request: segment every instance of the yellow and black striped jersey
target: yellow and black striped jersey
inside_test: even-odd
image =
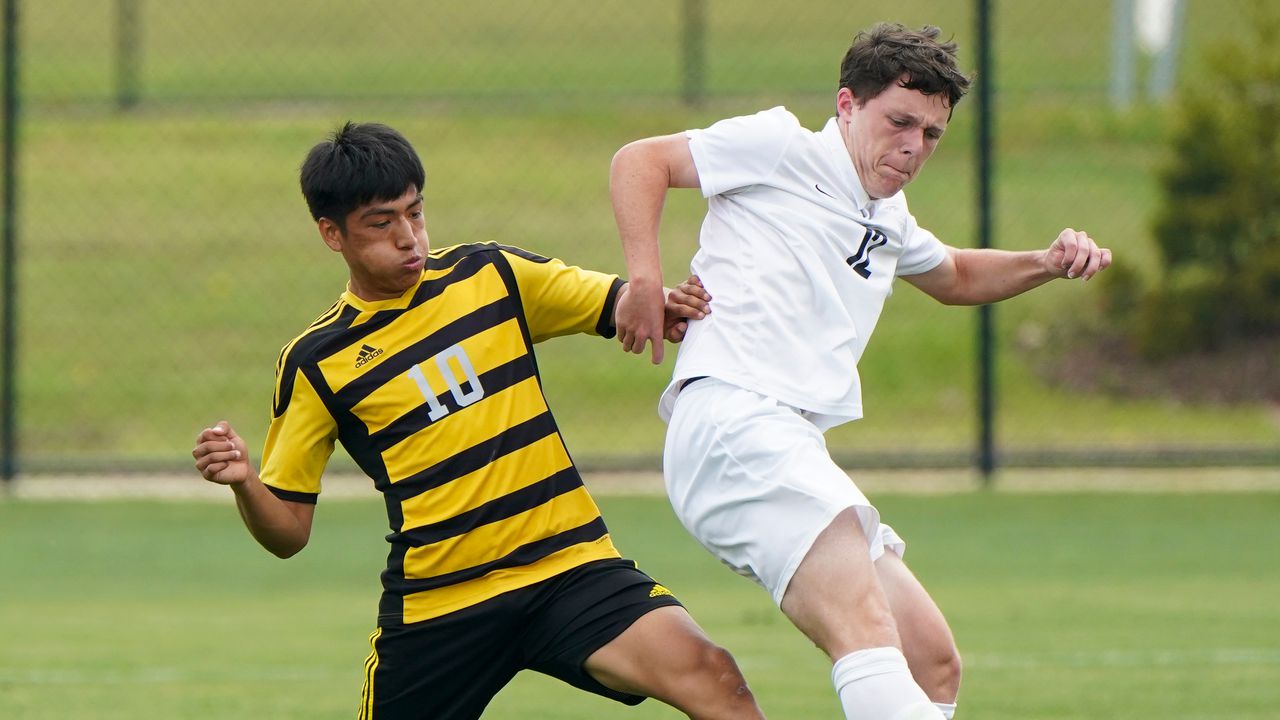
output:
[[[383,623],[414,622],[444,615],[548,578],[589,561],[618,557],[598,510],[575,469],[544,398],[532,345],[549,337],[582,331],[611,337],[613,306],[622,281],[495,243],[450,247],[430,253],[420,282],[397,299],[366,302],[348,293],[280,353],[271,425],[262,458],[262,480],[279,498],[314,503],[335,441],[339,441],[384,495],[392,532],[379,621]]]

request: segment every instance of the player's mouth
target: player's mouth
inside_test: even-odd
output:
[[[403,265],[407,270],[416,272],[422,270],[425,264],[425,258],[422,256],[415,256],[415,257],[403,263]]]

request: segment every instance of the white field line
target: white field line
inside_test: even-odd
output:
[[[1136,651],[1122,650],[1086,651],[1045,654],[987,653],[965,653],[964,660],[965,668],[982,669],[1053,669],[1086,668],[1166,667],[1267,666],[1280,666],[1280,649],[1248,648],[1210,648],[1189,650],[1150,650]]]
[[[964,655],[966,670],[1061,670],[1103,668],[1189,668],[1249,666],[1260,667],[1280,667],[1280,649],[1244,648],[1206,648],[1194,650],[1110,650],[1039,654],[1031,653],[968,653]],[[117,686],[122,685],[155,685],[185,683],[305,681],[318,680],[358,680],[358,669],[304,667],[245,668],[215,671],[186,669],[175,667],[145,667],[127,671],[64,669],[0,668],[0,685],[48,686],[71,685]],[[746,670],[769,664],[767,660],[747,656],[738,658]]]
[[[188,683],[305,681],[319,679],[349,679],[355,682],[359,680],[359,667],[342,670],[300,667],[287,669],[273,668],[246,668],[236,671],[220,671],[214,672],[190,670],[174,667],[146,667],[128,671],[111,671],[71,669],[29,669],[0,667],[0,686],[8,684],[34,686],[87,685],[102,686],[184,684]]]
[[[998,492],[1032,493],[1047,492],[1195,493],[1204,492],[1280,492],[1280,468],[1112,469],[1089,469],[1008,470],[996,475],[994,489]],[[188,475],[19,476],[6,491],[0,487],[0,503],[7,499],[56,500],[150,499],[155,500],[230,502],[230,491],[201,479],[194,471]],[[971,471],[850,471],[850,477],[869,495],[894,493],[937,494],[970,492],[982,487],[978,477]],[[583,476],[590,492],[602,496],[660,496],[664,493],[661,474],[654,472],[632,473],[588,473]],[[369,479],[348,474],[325,477],[321,500],[374,498],[375,492]]]
[[[961,648],[966,673],[1022,670],[1045,671],[1062,671],[1096,669],[1155,668],[1214,668],[1235,667],[1276,668],[1280,673],[1280,649],[1256,648],[1205,648],[1190,650],[1102,650],[1048,653],[988,652],[966,652]],[[770,672],[780,668],[780,662],[774,656],[738,654],[737,659],[745,671]]]

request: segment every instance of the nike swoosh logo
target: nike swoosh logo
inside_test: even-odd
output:
[[[815,182],[814,188],[819,192],[833,199],[838,199],[834,196],[824,190],[817,184]]]

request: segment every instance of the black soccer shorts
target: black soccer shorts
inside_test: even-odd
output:
[[[373,649],[366,663],[366,675],[359,720],[472,720],[479,717],[492,698],[521,670],[529,669],[553,676],[576,687],[633,706],[645,698],[615,691],[599,683],[584,670],[583,664],[590,655],[621,634],[640,617],[659,607],[681,605],[673,595],[626,559],[594,561],[531,586],[512,591],[469,608],[421,622],[380,627],[372,636]]]

